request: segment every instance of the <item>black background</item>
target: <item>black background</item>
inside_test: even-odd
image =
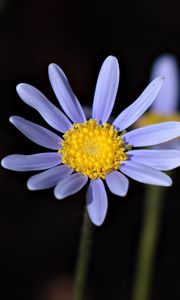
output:
[[[32,143],[11,126],[7,119],[12,115],[19,115],[43,125],[45,125],[37,113],[23,103],[16,94],[15,87],[20,82],[30,83],[42,91],[53,103],[58,104],[48,81],[47,70],[48,64],[54,62],[60,65],[67,75],[72,87],[82,104],[91,105],[98,71],[104,59],[111,54],[117,56],[121,70],[121,80],[113,115],[116,115],[136,98],[148,83],[151,64],[156,57],[165,52],[173,53],[180,59],[180,12],[179,1],[113,1],[42,1],[29,1],[0,1],[0,111],[1,157],[13,153],[20,153],[24,154],[40,152],[44,150]],[[57,290],[70,289],[73,276],[77,252],[86,189],[74,196],[60,202],[54,198],[52,190],[33,192],[27,191],[26,180],[31,174],[14,173],[1,168],[0,172],[1,184],[0,235],[2,287],[1,292],[1,299],[39,299],[43,300],[72,299],[52,295],[53,285]],[[102,227],[95,228],[93,248],[88,283],[90,299],[117,299],[130,300],[138,239],[142,223],[144,185],[131,181],[128,196],[124,199],[109,194],[109,208],[106,220]],[[178,179],[176,175],[173,187],[166,190],[160,236],[158,240],[153,286],[150,300],[180,299],[180,238],[179,234],[180,224],[180,207],[178,193]]]

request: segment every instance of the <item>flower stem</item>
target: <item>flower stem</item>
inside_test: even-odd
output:
[[[78,257],[76,271],[75,275],[74,292],[74,300],[84,300],[85,298],[85,293],[88,269],[91,252],[91,244],[92,238],[93,226],[87,214],[87,212],[85,208],[83,224],[82,230]]]
[[[140,238],[140,242],[137,257],[137,264],[135,272],[133,293],[132,296],[132,300],[146,300],[150,299],[150,292],[152,281],[153,270],[155,254],[157,240],[159,235],[161,215],[163,206],[163,196],[166,189],[158,186],[148,186],[146,190],[145,200],[144,205],[144,221],[142,226],[142,230]]]

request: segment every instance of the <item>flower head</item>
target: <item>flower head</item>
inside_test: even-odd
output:
[[[166,80],[158,95],[156,99],[150,108],[149,112],[145,114],[140,118],[136,124],[138,128],[139,127],[152,124],[168,121],[180,121],[180,115],[178,111],[179,93],[179,75],[178,64],[175,56],[168,54],[164,54],[157,58],[153,64],[152,67],[150,78],[152,80],[161,74],[165,76]],[[180,150],[180,139],[174,139],[158,146],[158,148],[170,149],[174,148],[175,149]]]
[[[64,140],[62,143],[62,149],[58,152],[62,154],[62,162],[72,168],[74,171],[79,172],[86,176],[86,175],[91,179],[95,179],[100,178],[105,179],[106,175],[113,170],[117,170],[122,162],[127,158],[125,151],[125,145],[122,138],[118,133],[118,130],[115,130],[113,126],[108,123],[104,123],[103,125],[99,125],[96,120],[91,119],[83,123],[76,124],[67,132],[63,136]]]
[[[165,122],[158,125],[152,125],[126,132],[125,130],[136,121],[148,108],[153,102],[159,92],[164,80],[161,76],[152,81],[136,101],[118,115],[111,125],[108,121],[115,101],[119,80],[119,67],[116,57],[109,56],[102,65],[97,81],[92,110],[92,119],[87,120],[81,106],[73,92],[63,71],[55,64],[49,65],[49,76],[52,87],[60,104],[66,115],[57,108],[40,92],[35,88],[26,84],[17,85],[17,91],[21,99],[30,106],[37,110],[45,121],[52,127],[63,134],[62,137],[43,127],[17,116],[10,117],[10,122],[27,137],[37,144],[55,151],[28,155],[10,155],[4,158],[1,163],[5,168],[17,171],[46,170],[29,178],[27,185],[30,190],[37,190],[55,187],[54,192],[56,198],[62,199],[77,192],[90,180],[87,193],[87,207],[90,218],[95,225],[102,225],[107,212],[108,202],[104,181],[112,193],[119,196],[125,196],[128,190],[128,180],[126,175],[140,182],[157,185],[169,186],[173,183],[170,178],[160,170],[169,170],[179,166],[180,158],[180,152],[173,150],[132,150],[133,147],[144,147],[165,142],[180,135],[180,122]]]

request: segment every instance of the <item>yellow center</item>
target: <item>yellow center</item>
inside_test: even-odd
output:
[[[90,179],[103,178],[110,172],[118,169],[122,161],[126,160],[127,158],[125,151],[126,151],[124,143],[118,131],[114,129],[112,125],[108,123],[104,123],[103,125],[99,125],[96,120],[91,120],[78,124],[74,124],[72,128],[63,135],[64,141],[61,143],[62,147],[59,151],[62,155],[62,162],[72,168],[76,171],[88,176]]]
[[[145,114],[136,122],[135,127],[140,127],[153,124],[164,122],[173,121],[180,121],[180,115],[176,113],[177,114],[165,115],[161,114],[157,114],[150,112]]]

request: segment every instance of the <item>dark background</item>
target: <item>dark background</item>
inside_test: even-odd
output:
[[[91,105],[98,71],[104,59],[111,54],[118,58],[121,69],[121,82],[114,111],[115,115],[133,101],[142,91],[148,82],[151,64],[158,55],[167,52],[174,53],[179,61],[180,55],[180,12],[179,1],[113,1],[45,1],[41,0],[13,1],[0,1],[0,111],[1,157],[13,153],[20,153],[24,154],[40,152],[44,150],[28,140],[9,124],[8,119],[11,115],[19,115],[43,125],[44,123],[36,112],[24,104],[17,96],[15,86],[22,81],[37,86],[54,104],[58,103],[52,91],[48,80],[47,71],[48,64],[54,62],[60,65],[66,73],[75,92],[82,104]],[[51,190],[36,192],[29,192],[26,187],[26,181],[31,174],[16,173],[0,168],[1,190],[0,221],[1,253],[0,264],[2,289],[0,293],[3,300],[8,299],[67,300],[71,299],[71,290],[80,232],[85,194],[85,189],[80,193],[61,202],[55,199]],[[90,299],[113,299],[129,300],[131,294],[138,239],[142,223],[144,185],[131,181],[128,196],[124,199],[109,194],[109,208],[106,220],[102,227],[95,228],[93,248],[88,281],[88,294]],[[180,206],[178,194],[178,180],[176,175],[173,187],[166,189],[160,235],[158,241],[153,285],[150,300],[180,299],[180,216]]]

